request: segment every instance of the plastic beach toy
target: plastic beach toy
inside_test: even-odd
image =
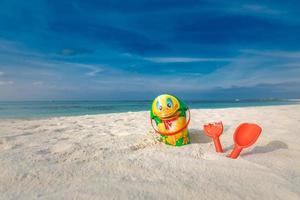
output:
[[[179,146],[185,145],[190,143],[190,140],[188,130],[188,125],[190,121],[190,113],[188,107],[181,101],[177,97],[167,94],[162,94],[154,99],[152,105],[150,114],[151,122],[153,128],[160,136],[161,141],[168,145]]]
[[[233,159],[236,159],[239,155],[243,148],[245,148],[249,147],[255,143],[260,135],[262,130],[262,128],[256,124],[250,123],[243,123],[236,129],[233,137],[235,145],[234,148],[230,154],[229,157]]]
[[[204,131],[207,136],[212,138],[214,143],[216,152],[220,152],[219,153],[223,152],[223,151],[219,138],[220,136],[223,132],[223,126],[222,122],[216,122],[218,123],[213,123],[205,124],[204,127]]]

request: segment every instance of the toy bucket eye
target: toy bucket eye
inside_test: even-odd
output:
[[[161,111],[162,109],[162,107],[159,101],[158,102],[157,100],[156,105],[157,110]]]
[[[173,103],[171,99],[169,97],[167,100],[167,105],[170,109],[171,108],[173,107]]]

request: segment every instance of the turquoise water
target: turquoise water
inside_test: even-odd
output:
[[[24,102],[0,102],[0,118],[42,118],[64,116],[71,116],[82,115],[95,114],[114,113],[134,111],[142,111],[150,109],[151,101],[84,101],[28,101]],[[281,100],[266,101],[258,100],[253,101],[226,101],[222,102],[210,101],[186,101],[186,103],[191,109],[200,108],[222,108],[237,107],[260,106],[283,105],[295,104],[300,102],[295,101]]]

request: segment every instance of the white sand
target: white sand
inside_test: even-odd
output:
[[[173,147],[155,142],[149,120],[149,112],[144,112],[56,118],[37,120],[0,120],[0,199],[198,199],[290,199],[300,199],[300,104],[292,106],[258,107],[244,108],[191,110],[192,119],[189,127],[192,137],[192,144],[182,147]],[[244,150],[239,159],[233,160],[226,157],[232,147],[233,141],[232,136],[235,129],[242,122],[257,122],[264,128],[261,136],[254,147]],[[202,130],[203,123],[222,120],[226,128],[221,138],[221,142],[227,153],[219,154],[214,152],[214,147],[210,139],[203,135]]]

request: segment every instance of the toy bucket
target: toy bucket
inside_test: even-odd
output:
[[[180,146],[185,145],[190,143],[190,139],[188,131],[188,125],[190,121],[190,114],[189,109],[186,115],[185,113],[185,116],[175,116],[174,118],[166,120],[162,120],[162,122],[155,125],[155,123],[151,119],[152,126],[156,132],[156,133],[160,134],[160,139],[163,143],[174,146]]]

